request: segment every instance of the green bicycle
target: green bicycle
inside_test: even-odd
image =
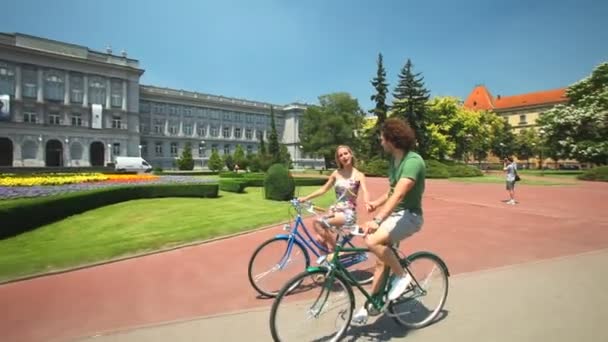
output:
[[[346,332],[351,322],[355,305],[355,296],[353,290],[353,284],[365,298],[365,306],[370,316],[376,316],[384,312],[402,326],[412,329],[422,328],[432,323],[444,306],[447,297],[449,272],[446,265],[441,258],[430,252],[420,251],[405,257],[399,255],[398,244],[390,247],[397,254],[403,267],[411,275],[412,280],[404,293],[396,300],[388,302],[387,297],[390,287],[390,273],[387,266],[383,274],[380,293],[372,295],[361,285],[354,281],[353,277],[337,256],[341,253],[358,253],[370,251],[365,248],[348,248],[337,245],[332,259],[321,266],[310,267],[284,284],[274,301],[270,317],[270,329],[274,341],[338,341]],[[350,235],[358,231],[359,227],[351,227]],[[343,229],[338,230],[338,234],[344,234]]]

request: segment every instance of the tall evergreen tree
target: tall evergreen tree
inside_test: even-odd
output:
[[[259,148],[257,154],[260,155],[266,155],[266,148],[264,140],[263,132],[259,132],[258,139],[259,137]]]
[[[427,144],[428,140],[427,131],[425,120],[426,104],[430,96],[429,92],[424,85],[424,78],[421,73],[413,73],[413,64],[409,58],[401,70],[398,83],[393,94],[394,98],[393,105],[393,115],[407,120],[416,133],[418,144],[418,150],[423,156],[427,156]]]
[[[369,112],[377,117],[376,125],[371,131],[369,137],[368,135],[370,149],[370,153],[369,157],[372,158],[383,153],[383,151],[378,138],[378,134],[386,118],[389,107],[386,103],[386,99],[388,91],[388,84],[386,81],[386,72],[383,63],[383,57],[381,53],[379,53],[377,61],[377,73],[376,77],[372,79],[371,84],[377,92],[371,96],[371,100],[375,102],[376,104],[374,109]]]
[[[271,129],[270,134],[268,140],[269,140],[268,147],[268,152],[271,157],[273,163],[280,162],[280,148],[277,131],[276,132],[275,118],[273,106],[270,107],[271,125]]]

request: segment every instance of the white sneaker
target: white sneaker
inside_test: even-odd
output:
[[[412,279],[409,273],[408,273],[403,277],[395,277],[392,282],[391,284],[391,288],[388,294],[388,301],[392,301],[400,297],[406,289],[407,287],[410,283]]]
[[[360,325],[366,324],[368,319],[368,312],[365,307],[361,307],[353,316],[352,320],[351,321],[353,324]]]
[[[513,200],[509,200],[507,203],[507,204],[514,205],[517,203]]]

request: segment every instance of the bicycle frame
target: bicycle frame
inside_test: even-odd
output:
[[[322,266],[308,267],[307,271],[328,270],[329,280],[330,285],[336,276],[336,274],[340,274],[342,276],[352,284],[354,284],[370,303],[378,310],[384,310],[385,302],[384,304],[382,296],[387,290],[387,284],[390,273],[390,268],[386,266],[381,279],[381,285],[380,287],[383,291],[380,296],[371,294],[355,281],[353,277],[337,256],[342,252],[349,252],[354,253],[369,252],[368,248],[347,247],[337,246],[332,259],[328,266]],[[422,289],[418,281],[410,271],[406,264],[404,267],[418,288]],[[391,248],[396,255],[398,253],[393,249]],[[423,294],[427,293],[423,289]]]
[[[288,241],[288,247],[279,264],[281,268],[283,267],[285,262],[287,262],[288,257],[291,253],[294,243],[298,243],[302,246],[311,251],[317,258],[324,254],[328,254],[329,252],[326,248],[319,244],[311,235],[308,229],[304,223],[301,215],[299,213],[295,220],[295,224],[291,227],[287,228],[287,224],[284,229],[288,229],[290,230],[289,234],[280,234],[275,237],[286,238]],[[345,244],[350,243],[351,237],[343,237],[337,245],[337,247],[341,247]],[[348,267],[360,261],[361,260],[350,260],[349,262],[345,262],[345,266]],[[299,228],[301,225],[304,235],[300,232]]]

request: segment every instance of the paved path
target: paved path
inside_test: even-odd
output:
[[[608,249],[597,252],[518,265],[491,270],[458,275],[451,278],[450,291],[441,319],[434,324],[421,330],[408,330],[399,326],[389,318],[381,316],[366,326],[350,327],[343,341],[406,341],[415,342],[466,341],[523,342],[552,341],[556,342],[587,341],[608,341],[608,332],[604,327],[608,314],[608,293],[605,285],[608,281],[608,273],[604,270],[608,262]],[[169,324],[83,339],[79,342],[85,342],[240,341],[271,341],[269,326],[269,309],[258,310]]]
[[[257,298],[247,281],[246,270],[249,257],[258,244],[279,232],[280,227],[266,230],[229,239],[86,269],[13,283],[0,286],[0,330],[5,341],[62,341],[139,326],[243,310],[268,307],[272,301]],[[432,250],[444,258],[453,274],[463,273],[608,248],[608,216],[605,209],[608,202],[608,183],[590,183],[560,187],[522,186],[518,188],[519,206],[509,206],[500,201],[507,195],[500,184],[465,184],[446,181],[428,181],[425,203],[425,226],[422,232],[411,238],[403,247],[406,252],[416,250]],[[375,195],[386,190],[386,179],[370,179],[370,188]]]

